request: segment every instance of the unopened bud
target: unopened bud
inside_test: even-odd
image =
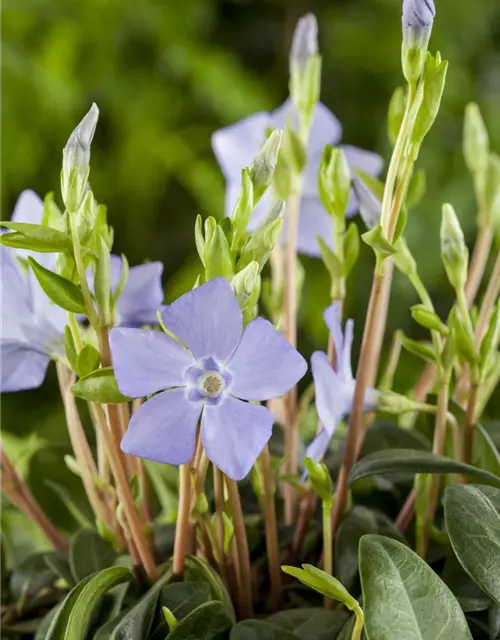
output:
[[[304,465],[308,473],[312,485],[316,493],[317,493],[321,500],[328,503],[332,501],[333,497],[333,485],[329,471],[325,464],[316,461],[311,458],[306,457],[304,461]]]
[[[444,204],[443,211],[441,229],[441,256],[451,285],[457,290],[461,290],[465,285],[468,267],[468,251],[465,241],[463,232],[453,207],[449,204]]]
[[[63,165],[61,177],[62,196],[67,209],[71,212],[75,212],[78,208],[84,195],[89,173],[90,157],[90,148],[99,116],[98,106],[94,103],[89,111],[72,133],[63,151]]]
[[[351,173],[345,152],[341,149],[332,147],[328,144],[324,150],[319,171],[319,192],[322,203],[329,214],[343,220],[345,216],[346,211],[349,201],[351,189]]]
[[[480,212],[480,217],[479,221],[480,225],[487,225],[495,223],[497,227],[500,222],[500,157],[494,153],[490,153],[487,163],[487,166],[483,181],[481,181],[484,185],[484,193],[483,197],[484,203],[483,211]]]
[[[258,261],[252,261],[243,269],[233,277],[231,284],[234,292],[242,308],[245,306],[251,296],[258,281],[260,269]]]
[[[276,129],[271,133],[266,141],[262,146],[258,154],[253,161],[250,170],[250,176],[253,184],[254,194],[254,205],[259,201],[271,183],[278,159],[282,138],[282,129]]]
[[[480,173],[486,171],[488,163],[489,153],[489,136],[478,106],[476,103],[471,103],[466,106],[464,125],[463,150],[466,164],[471,173]]]
[[[296,71],[300,73],[304,71],[309,60],[312,56],[318,53],[318,26],[316,18],[311,12],[299,19],[294,34],[290,54],[290,75],[293,76]]]
[[[409,83],[416,83],[423,73],[425,60],[425,56],[430,38],[435,15],[435,8],[433,0],[403,0],[403,7],[402,21],[403,27],[403,51],[402,55],[403,69],[405,77]]]
[[[417,114],[412,132],[411,140],[415,147],[419,148],[423,140],[432,126],[438,114],[445,85],[448,66],[448,61],[442,61],[439,53],[434,57],[429,53],[427,53],[423,79],[423,97]]]

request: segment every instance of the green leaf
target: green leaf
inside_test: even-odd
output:
[[[225,278],[231,280],[234,275],[234,265],[228,241],[222,228],[218,225],[215,230],[210,242],[206,240],[205,257],[205,275],[207,281],[220,276]]]
[[[83,295],[79,287],[68,280],[49,270],[42,266],[31,257],[28,258],[29,263],[42,289],[45,293],[55,304],[68,311],[75,313],[86,313]]]
[[[315,236],[320,249],[322,259],[331,277],[332,281],[336,281],[343,276],[344,268],[342,264],[337,256],[320,236]]]
[[[325,464],[317,462],[315,460],[306,457],[304,460],[304,465],[309,474],[309,478],[315,491],[323,502],[331,503],[333,499],[333,484],[328,469]]]
[[[374,250],[379,255],[383,258],[386,258],[397,253],[396,249],[386,240],[383,234],[382,228],[379,224],[377,227],[361,235],[362,240]]]
[[[491,640],[500,640],[500,606],[492,606],[489,611],[489,634]]]
[[[81,530],[72,539],[69,554],[70,568],[76,582],[112,565],[116,558],[116,554],[111,545],[100,537],[95,530]]]
[[[95,270],[94,283],[94,295],[105,323],[111,323],[111,266],[109,249],[105,241],[101,238],[97,263]]]
[[[442,580],[447,584],[459,603],[464,612],[475,612],[487,610],[493,604],[492,601],[472,579],[465,571],[454,554],[452,549],[450,548],[444,569],[441,575]],[[445,540],[448,542],[448,535]]]
[[[154,631],[151,635],[151,640],[163,640],[168,632],[169,626],[162,611],[163,606],[167,608],[178,622],[183,619],[199,606],[211,600],[211,590],[210,585],[205,582],[183,582],[170,584],[162,589],[159,599],[155,624]]]
[[[88,375],[81,378],[70,388],[75,396],[91,402],[96,402],[106,404],[116,404],[124,402],[129,402],[131,399],[121,394],[116,381],[112,367],[105,367],[97,370]]]
[[[409,352],[413,354],[427,362],[434,364],[436,361],[436,356],[434,351],[432,347],[426,344],[419,342],[413,340],[403,335],[401,339],[404,348]]]
[[[246,620],[239,623],[232,628],[229,640],[297,640],[297,636],[287,631],[280,627],[261,620]]]
[[[236,618],[232,601],[220,577],[210,565],[202,559],[195,556],[187,556],[185,559],[185,572],[186,578],[193,580],[203,580],[209,584],[212,592],[212,596],[214,600],[221,601],[224,605],[226,613],[234,625]]]
[[[381,450],[396,449],[406,449],[431,450],[431,443],[420,431],[404,429],[394,424],[381,422],[374,424],[368,429],[363,443],[362,452],[363,457]]]
[[[72,244],[70,236],[62,232],[52,228],[41,225],[10,221],[0,222],[0,225],[11,229],[16,233],[30,241],[32,241],[46,247],[46,251],[57,252],[72,251]],[[6,234],[10,236],[15,234]],[[8,242],[13,240],[12,237]],[[5,237],[4,233],[1,237]]]
[[[356,505],[350,510],[340,526],[335,542],[335,573],[341,583],[345,585],[347,589],[353,590],[357,587],[358,564],[358,549],[360,539],[367,534],[380,534],[405,542],[404,538],[389,518],[385,514],[367,508],[363,506]]]
[[[90,580],[89,577],[75,586],[57,608],[52,617],[51,622],[46,635],[42,640],[66,640],[66,635],[65,633],[70,615],[81,593]]]
[[[199,606],[181,621],[176,627],[168,636],[169,640],[213,640],[226,631],[233,625],[233,620],[229,617],[226,606],[221,602],[210,602]]]
[[[445,492],[444,507],[445,519],[449,537],[454,551],[459,561],[465,570],[472,578],[496,603],[500,605],[500,490],[490,487],[480,487],[472,485],[455,485],[447,488]]]
[[[89,624],[93,610],[99,601],[106,592],[118,585],[133,579],[133,574],[128,568],[122,567],[110,567],[88,578],[88,581],[83,588],[69,614],[64,636],[64,640],[82,640],[86,637]]]
[[[465,617],[458,603],[449,589],[431,568],[416,554],[400,542],[377,535],[365,535],[360,542],[359,561],[363,595],[363,605],[365,616],[365,630],[369,640],[400,640],[408,638],[425,639],[449,638],[455,640],[472,640]]]
[[[408,211],[406,207],[402,205],[402,207],[397,220],[393,238],[392,240],[394,246],[397,242],[403,234],[406,227],[408,215]]]
[[[84,377],[88,375],[98,368],[100,363],[100,353],[95,347],[90,344],[86,344],[77,356],[76,369],[75,369],[79,376]]]
[[[46,558],[52,555],[50,552],[43,552],[28,556],[22,563],[15,567],[11,574],[9,584],[10,592],[15,601],[25,600],[34,601],[41,592],[53,586],[58,577],[57,573],[47,564]]]
[[[84,511],[80,508],[71,492],[65,487],[51,480],[44,480],[44,484],[51,488],[58,496],[71,514],[73,518],[77,521],[79,525],[85,528],[92,528],[92,522]],[[66,455],[65,459],[71,457]]]
[[[474,465],[480,468],[491,472],[500,477],[500,455],[490,436],[481,424],[475,423],[473,435],[473,459]]]
[[[425,328],[438,331],[442,335],[447,336],[449,333],[448,327],[441,321],[438,315],[423,304],[416,304],[411,307],[411,313],[414,320],[419,324]]]
[[[69,326],[67,324],[64,328],[64,345],[66,357],[72,369],[76,372],[77,370],[77,353],[75,344],[72,332]]]
[[[284,572],[298,579],[304,584],[333,600],[339,601],[352,611],[359,609],[359,604],[355,598],[353,598],[343,585],[337,579],[325,572],[309,564],[303,564],[302,569],[295,567],[286,565],[281,567]]]
[[[149,638],[150,631],[155,617],[155,613],[159,597],[162,590],[172,578],[172,571],[170,566],[160,578],[149,590],[126,614],[115,628],[110,638],[112,640],[125,640],[143,638]]]
[[[350,485],[360,479],[375,475],[398,472],[438,474],[459,474],[464,475],[480,483],[500,487],[500,478],[489,472],[461,462],[429,452],[406,449],[393,449],[388,451],[380,451],[359,460],[352,469],[348,480]]]
[[[74,586],[75,582],[71,571],[67,555],[62,553],[53,553],[45,555],[45,561],[47,565],[52,571],[66,582],[70,586]]]
[[[426,177],[425,170],[422,169],[415,172],[411,178],[406,197],[406,206],[411,209],[419,205],[424,196],[426,191]]]
[[[355,264],[358,258],[360,249],[360,240],[358,228],[354,222],[350,223],[344,238],[344,266],[343,264],[344,276],[347,278]]]
[[[294,634],[294,636],[303,640],[332,640],[350,617],[344,610],[330,611],[317,607],[307,608],[293,609],[277,613],[270,616],[266,619],[268,622]]]

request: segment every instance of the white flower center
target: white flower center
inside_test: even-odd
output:
[[[204,394],[209,397],[216,397],[220,395],[225,386],[224,380],[222,376],[217,372],[210,371],[206,373],[201,377],[199,381],[199,385]]]

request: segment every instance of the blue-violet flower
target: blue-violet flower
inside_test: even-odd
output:
[[[243,330],[242,312],[228,282],[222,278],[215,278],[184,295],[175,302],[163,308],[161,314],[163,324],[179,341],[161,331],[118,328],[111,330],[110,339],[115,374],[121,393],[136,398],[156,394],[145,402],[133,416],[121,444],[123,452],[164,463],[176,465],[188,463],[194,455],[198,422],[201,416],[200,437],[208,458],[232,479],[239,480],[246,476],[271,435],[274,418],[269,410],[252,402],[281,396],[301,379],[308,368],[305,360],[267,320],[256,318]]]
[[[338,145],[342,135],[342,125],[326,106],[320,102],[316,104],[307,149],[308,159],[304,174],[297,246],[299,253],[319,257],[320,252],[316,237],[320,235],[331,247],[333,235],[333,222],[320,202],[318,190],[318,173],[323,149],[327,144]],[[242,169],[251,164],[265,138],[267,129],[284,128],[286,120],[290,118],[296,126],[298,119],[298,114],[291,100],[287,99],[281,107],[271,113],[261,112],[250,116],[237,123],[214,132],[212,139],[212,148],[226,180],[225,214],[230,216],[239,194]],[[359,168],[371,175],[377,176],[383,168],[383,159],[376,154],[348,145],[341,145],[351,166]],[[272,202],[270,189],[255,208],[248,226],[248,231],[254,231],[262,219],[271,210]],[[353,215],[357,210],[356,198],[352,194],[347,214]]]

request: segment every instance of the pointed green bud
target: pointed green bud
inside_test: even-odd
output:
[[[487,168],[489,156],[489,138],[487,130],[478,105],[475,103],[469,103],[466,108],[464,123],[463,146],[463,151],[466,164],[469,170],[472,174],[485,172]]]
[[[233,261],[228,241],[221,227],[217,225],[209,243],[206,240],[205,261],[205,276],[207,281],[220,276],[225,278],[231,280],[234,274],[234,268]]]
[[[243,269],[233,277],[231,284],[234,292],[242,309],[245,306],[251,296],[258,281],[260,272],[259,263],[256,261],[252,261]]]
[[[491,315],[486,333],[481,342],[480,349],[480,359],[484,369],[484,367],[492,353],[496,353],[500,339],[500,301],[494,309]]]
[[[450,283],[457,291],[463,289],[467,278],[468,264],[468,251],[461,226],[459,222],[454,209],[451,204],[444,204],[443,211],[441,229],[441,257]]]
[[[237,243],[245,231],[248,225],[254,206],[254,189],[250,170],[246,167],[242,172],[242,181],[239,196],[231,216],[233,224],[234,236],[234,241]]]
[[[250,175],[253,186],[254,194],[254,206],[259,201],[271,183],[278,159],[283,134],[281,129],[276,129],[271,133],[266,141],[262,146],[258,154],[253,161],[250,170]]]
[[[394,146],[398,137],[404,116],[406,99],[405,90],[403,87],[398,87],[393,94],[389,104],[387,128],[388,126],[388,135],[390,143]]]
[[[445,84],[448,67],[448,61],[442,61],[439,53],[434,57],[429,53],[427,53],[423,77],[423,94],[422,101],[419,107],[411,135],[411,140],[415,148],[419,148],[423,140],[433,125],[439,111]]]
[[[213,235],[215,232],[217,225],[217,220],[211,216],[205,220],[205,247],[211,243]]]
[[[344,220],[346,211],[349,201],[351,189],[351,175],[345,152],[341,149],[327,145],[324,149],[320,165],[318,183],[320,197],[324,207],[330,215],[338,218]]]
[[[107,246],[105,242],[101,239],[101,246],[99,255],[97,261],[97,265],[95,269],[94,286],[95,297],[99,306],[99,312],[100,319],[104,326],[111,326],[111,273],[110,254]]]
[[[99,116],[99,111],[95,102],[89,111],[72,133],[63,151],[63,166],[61,176],[61,187],[63,200],[67,209],[72,213],[77,211],[82,199],[87,185],[90,162],[90,148]]]
[[[285,127],[280,156],[280,164],[282,160],[287,170],[292,169],[294,173],[300,175],[303,171],[307,162],[307,154],[305,146],[297,132],[292,127],[289,121]]]
[[[204,267],[205,265],[205,240],[203,234],[203,221],[201,215],[198,214],[196,219],[195,228],[195,243],[199,257]]]
[[[239,266],[245,266],[250,262],[254,260],[258,262],[260,271],[262,270],[276,244],[281,233],[283,222],[283,215],[285,208],[285,201],[278,201],[273,207],[270,212],[255,231],[250,237],[243,250],[240,260]]]
[[[477,360],[476,347],[475,349],[474,337],[469,330],[469,326],[461,316],[455,306],[449,314],[448,325],[453,337],[456,354],[460,356],[462,360],[468,364],[472,365],[476,364]]]
[[[417,267],[416,262],[410,250],[404,237],[400,237],[395,246],[397,251],[394,257],[394,261],[399,271],[403,274],[409,277],[417,272]]]
[[[435,312],[422,304],[418,304],[411,307],[411,314],[413,318],[417,323],[425,328],[439,332],[442,336],[446,336],[450,333],[448,327],[443,323]]]
[[[327,503],[331,503],[333,499],[333,484],[328,469],[325,464],[317,462],[315,460],[306,457],[304,460],[304,465],[309,475],[309,477],[315,491],[322,501]]]
[[[500,157],[495,153],[491,153],[488,159],[486,171],[483,184],[484,188],[483,196],[484,202],[483,210],[480,211],[479,224],[484,225],[494,224],[498,227],[500,220]]]
[[[419,410],[420,406],[420,403],[414,401],[404,395],[393,392],[381,392],[377,394],[378,407],[380,411],[397,415],[408,413],[412,413]]]

